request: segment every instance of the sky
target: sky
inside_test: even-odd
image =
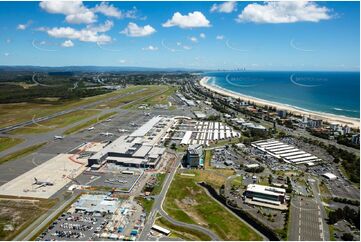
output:
[[[79,1],[75,2],[49,1],[45,2],[0,2],[0,65],[67,66],[124,66],[205,69],[225,69],[284,70],[312,70],[359,71],[360,59],[360,9],[359,2],[83,2]]]

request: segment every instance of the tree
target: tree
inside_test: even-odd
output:
[[[353,241],[354,238],[352,234],[348,233],[344,233],[341,237],[342,240],[345,241]]]

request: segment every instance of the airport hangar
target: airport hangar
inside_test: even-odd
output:
[[[96,170],[106,163],[112,163],[126,167],[147,168],[156,168],[160,160],[166,149],[159,146],[159,143],[164,140],[165,135],[174,123],[174,118],[155,116],[128,136],[121,136],[88,159],[88,165],[91,169]]]
[[[321,159],[313,155],[292,146],[273,139],[268,139],[270,140],[263,140],[255,142],[252,143],[251,146],[257,148],[257,149],[278,159],[282,159],[284,162],[297,165],[300,164],[307,164],[321,161]]]

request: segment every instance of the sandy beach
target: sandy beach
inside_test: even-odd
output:
[[[293,114],[304,115],[311,118],[316,119],[321,119],[327,122],[332,123],[337,123],[343,125],[347,125],[351,127],[358,128],[360,127],[360,120],[346,117],[323,113],[311,111],[307,111],[286,105],[285,104],[277,103],[245,95],[237,93],[232,92],[216,86],[211,85],[207,83],[210,77],[205,77],[200,80],[200,85],[214,92],[227,96],[235,98],[239,98],[245,101],[249,101],[253,102],[257,105],[264,106],[270,106],[274,107],[279,110],[286,110],[293,113]]]

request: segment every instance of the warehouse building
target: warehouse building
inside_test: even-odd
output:
[[[120,203],[118,199],[103,195],[102,195],[85,194],[81,196],[77,202],[75,202],[74,207],[75,211],[84,211],[90,213],[99,213],[114,214],[116,210],[120,207]]]
[[[336,180],[337,178],[337,176],[333,174],[328,172],[329,173],[325,173],[321,175],[329,180]]]
[[[255,142],[252,143],[251,146],[257,148],[257,149],[278,159],[280,159],[287,163],[296,164],[302,164],[306,163],[307,164],[321,161],[321,159],[313,155],[292,146],[273,139],[269,139],[271,140],[263,140]]]

